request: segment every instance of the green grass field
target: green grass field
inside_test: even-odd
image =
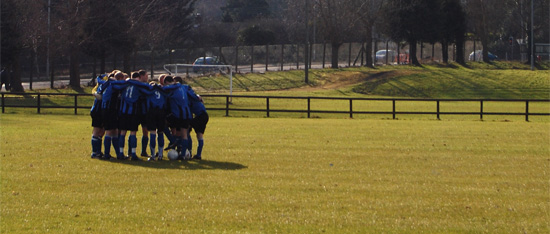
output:
[[[1,119],[0,142],[1,210],[0,229],[2,233],[233,233],[523,233],[548,233],[550,229],[549,179],[550,153],[550,124],[546,122],[395,120],[252,118],[212,118],[207,129],[203,161],[109,162],[90,159],[90,120],[88,116],[19,114],[2,114]]]
[[[390,116],[372,115],[355,116],[352,120],[345,114],[317,114],[306,120],[303,114],[271,113],[271,119],[260,112],[231,112],[227,118],[222,111],[209,111],[212,117],[206,132],[203,161],[111,162],[90,159],[91,119],[83,109],[75,116],[72,109],[44,109],[37,115],[36,109],[8,108],[0,117],[0,233],[361,233],[550,233],[550,120],[548,116],[530,117],[531,122],[525,122],[523,116],[485,116],[481,122],[478,116],[443,116],[440,122],[433,116],[398,116],[399,120],[389,120]],[[498,62],[490,64],[469,62],[468,67],[435,64],[422,67],[386,66],[374,69],[358,68],[313,70],[310,75],[310,84],[303,84],[303,71],[273,72],[262,74],[234,75],[234,94],[246,95],[348,97],[470,98],[550,99],[550,82],[547,64],[532,73],[524,64]],[[228,93],[228,80],[223,75],[193,79],[188,82],[200,93]],[[487,102],[484,107],[486,111],[524,112],[524,104]],[[442,102],[441,111],[479,111],[479,104],[475,102],[450,103]],[[428,102],[398,103],[397,111],[433,111],[434,105]],[[313,109],[346,110],[347,101],[326,101],[312,103]],[[356,102],[353,107],[377,111],[391,110],[389,102]],[[266,101],[235,98],[231,108],[261,108]],[[270,101],[271,108],[304,108],[305,102],[274,99]],[[42,96],[41,103],[48,105],[73,105],[73,98]],[[29,95],[24,97],[6,97],[6,103],[33,104],[37,99]],[[78,89],[35,90],[42,93],[89,93],[91,88]],[[530,111],[549,112],[550,103],[532,103]],[[207,98],[207,108],[224,106],[223,99]],[[91,97],[78,98],[79,105],[91,105]]]

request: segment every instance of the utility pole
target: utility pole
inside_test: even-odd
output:
[[[47,78],[50,74],[49,75],[50,69],[50,32],[51,16],[50,18],[51,12],[51,0],[48,0],[48,17],[47,22],[48,26],[47,31],[47,48],[46,65],[46,76]],[[51,76],[51,87],[53,90],[53,76]]]
[[[305,62],[305,82],[307,85],[309,78],[308,80],[309,72],[309,43],[310,45],[309,36],[308,16],[309,2],[309,0],[305,0],[305,18],[306,38],[306,44],[304,49],[305,53],[304,52]]]
[[[534,39],[534,4],[534,0],[531,0],[531,33],[530,37],[531,43],[531,69],[533,72],[534,68],[534,58],[535,60],[534,51],[534,46],[535,48]]]

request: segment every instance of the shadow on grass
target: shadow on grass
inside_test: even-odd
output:
[[[154,162],[145,161],[148,160],[140,157],[141,161],[131,161],[125,160],[121,161],[115,160],[109,162],[114,163],[118,163],[128,165],[160,169],[169,169],[192,170],[239,170],[249,168],[246,166],[241,164],[230,162],[223,162],[208,160],[190,160],[186,161],[176,160],[170,161],[172,160],[152,161]]]

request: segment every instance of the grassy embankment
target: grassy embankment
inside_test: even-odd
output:
[[[333,97],[375,97],[463,99],[550,99],[550,74],[548,70],[529,71],[528,66],[517,63],[497,62],[493,64],[477,63],[469,63],[468,68],[453,64],[445,66],[437,64],[421,67],[399,66],[384,66],[373,69],[365,68],[311,70],[309,85],[303,82],[304,71],[268,72],[264,74],[235,74],[233,81],[234,95],[249,95]],[[198,77],[188,81],[199,94],[228,94],[229,81],[226,76]],[[511,111],[521,113],[525,111],[525,103],[497,103],[485,102],[484,111],[503,112]],[[313,110],[349,111],[349,104],[345,101],[316,100],[312,105]],[[449,103],[444,101],[441,105],[441,111],[478,112],[480,104],[476,102]],[[304,110],[307,106],[305,100],[272,99],[269,107],[273,109],[293,109]],[[358,101],[353,104],[354,110],[365,111],[392,111],[391,102],[370,102]],[[397,111],[435,111],[435,104],[431,102],[407,102],[398,104]],[[258,109],[265,108],[265,99],[234,98],[231,108],[241,108]],[[42,104],[53,104],[72,105],[74,101],[66,98],[62,99],[52,97],[42,97]],[[225,108],[225,98],[205,98],[208,108]],[[550,108],[549,103],[530,103],[530,112],[544,112]],[[258,112],[231,112],[230,116],[240,116],[259,117],[267,114]],[[303,118],[307,114],[278,113],[272,112],[271,117],[294,117]],[[523,119],[523,116],[485,116],[487,120]],[[328,118],[347,118],[347,114],[314,114],[313,117]],[[76,91],[71,89],[57,90],[40,90],[40,92],[80,92],[89,93],[90,88]],[[354,118],[389,118],[391,115],[355,115]],[[479,119],[479,116],[444,116],[445,119]],[[36,103],[32,97],[23,99],[12,99],[7,101],[22,103]],[[43,109],[42,113],[73,112],[70,110],[59,110]],[[87,97],[79,98],[78,103],[92,104],[92,99]],[[401,116],[397,118],[435,118],[435,116]],[[211,113],[218,116],[225,115],[224,111]],[[28,108],[28,113],[36,110]]]

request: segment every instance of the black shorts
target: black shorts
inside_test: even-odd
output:
[[[104,126],[103,116],[100,109],[96,111],[89,112],[92,119],[92,127],[103,128]]]
[[[123,130],[132,131],[136,131],[138,130],[139,122],[139,116],[137,115],[127,114],[123,114],[120,116],[119,125],[119,129]]]
[[[142,125],[140,126],[145,127],[147,128],[148,127],[147,122],[148,124],[147,118],[147,114],[138,114],[138,125]]]
[[[116,109],[103,109],[102,114],[103,121],[103,125],[105,130],[111,130],[118,129],[119,120],[118,118],[118,114]]]
[[[207,113],[206,112],[192,119],[191,123],[191,127],[198,133],[202,133],[204,134],[206,127],[207,124],[209,120],[209,117]]]
[[[147,118],[146,125],[149,131],[158,129],[162,131],[166,128],[166,115],[164,109],[156,108],[152,108],[154,109],[150,109],[147,115]]]
[[[190,120],[188,119],[183,119],[177,118],[172,115],[169,115],[167,119],[168,121],[169,127],[172,128],[178,129],[178,130],[182,128],[188,129],[189,128]]]

